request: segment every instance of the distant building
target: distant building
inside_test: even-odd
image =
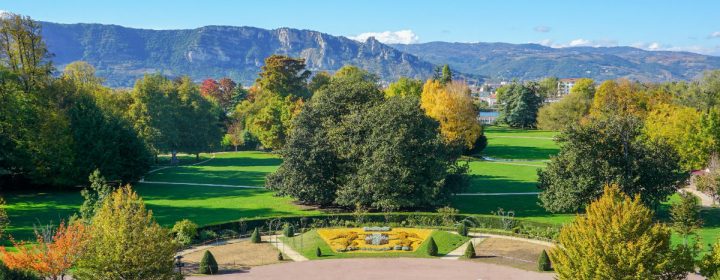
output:
[[[496,111],[482,112],[481,110],[478,115],[478,120],[481,124],[486,125],[490,125],[494,124],[497,120],[499,113]]]
[[[558,80],[558,89],[557,87],[558,98],[566,95],[570,93],[570,91],[575,84],[578,79],[579,78],[567,78],[563,79]]]
[[[493,92],[492,94],[488,95],[481,95],[479,98],[480,100],[486,102],[490,107],[495,106],[497,102],[497,98],[495,93]]]

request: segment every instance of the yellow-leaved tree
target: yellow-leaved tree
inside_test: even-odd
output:
[[[673,147],[677,152],[681,158],[681,166],[686,170],[695,170],[704,168],[707,161],[716,145],[715,140],[703,125],[703,117],[701,113],[693,108],[667,104],[661,104],[656,106],[648,113],[643,131],[646,136],[653,140],[663,140]]]
[[[642,84],[622,79],[617,81],[611,80],[605,81],[598,87],[594,96],[592,105],[589,112],[593,116],[600,116],[605,114],[622,115],[632,115],[642,117],[648,110],[650,100]]]
[[[155,222],[152,216],[152,212],[147,210],[142,200],[130,187],[126,186],[118,189],[109,197],[105,201],[94,217],[90,231],[90,239],[83,255],[77,263],[73,278],[81,280],[86,279],[123,279],[130,280],[153,279],[175,279],[179,276],[174,271],[173,261],[176,248],[170,233]]]
[[[433,80],[428,80],[423,87],[421,98],[421,108],[425,110],[426,114],[440,123],[440,130],[445,140],[449,143],[460,143],[467,149],[472,149],[478,139],[482,134],[482,129],[477,118],[478,114],[477,110],[470,95],[470,91],[465,83],[455,81],[444,85],[439,81]]]
[[[632,199],[621,191],[617,186],[606,186],[603,196],[588,206],[586,215],[576,217],[573,223],[563,228],[558,237],[558,246],[550,252],[550,259],[559,279],[683,279],[694,267],[692,251],[682,245],[672,249],[670,241],[671,231],[668,227],[653,220],[653,212],[643,205],[639,197]]]

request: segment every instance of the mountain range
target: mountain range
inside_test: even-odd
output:
[[[436,42],[402,45],[386,45],[371,37],[362,43],[342,36],[335,36],[317,31],[281,28],[271,30],[252,27],[211,26],[182,30],[157,30],[129,28],[115,25],[93,24],[63,24],[42,22],[44,38],[59,70],[72,61],[84,60],[96,67],[99,76],[105,79],[107,85],[115,87],[131,87],[136,79],[147,73],[159,72],[171,76],[187,75],[196,80],[229,77],[247,86],[255,80],[265,58],[273,53],[305,58],[308,69],[315,71],[334,71],[347,64],[356,65],[376,74],[384,81],[392,81],[402,76],[424,79],[432,75],[436,65],[449,64],[461,78],[476,81],[487,79],[499,80],[516,79],[536,79],[549,76],[565,77],[589,77],[598,80],[613,79],[622,77],[644,81],[658,81],[692,79],[706,70],[720,68],[720,57],[709,56],[685,52],[649,51],[628,47],[594,48],[588,47],[552,48],[534,44],[482,43],[458,43]]]

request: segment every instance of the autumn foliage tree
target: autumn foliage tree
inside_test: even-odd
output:
[[[449,143],[457,143],[468,149],[472,149],[478,139],[482,134],[482,129],[477,118],[478,113],[470,96],[470,92],[466,84],[459,82],[450,82],[444,86],[440,81],[432,80],[428,80],[424,85],[421,97],[421,107],[426,113],[430,117],[436,120],[440,123],[440,131],[444,138]]]
[[[653,212],[642,204],[639,195],[632,199],[615,186],[607,186],[604,191],[604,195],[587,207],[587,214],[576,218],[572,223],[561,230],[558,239],[558,246],[550,252],[550,257],[558,279],[685,279],[687,273],[694,269],[693,257],[681,246],[674,248],[670,245],[671,231],[667,226],[655,222]]]
[[[69,224],[61,223],[50,240],[46,240],[41,234],[37,234],[37,244],[30,244],[23,242],[12,242],[18,251],[13,253],[6,251],[4,247],[0,247],[0,252],[1,258],[7,267],[11,269],[29,270],[34,272],[43,277],[54,279],[61,279],[76,262],[81,255],[88,241],[88,229],[84,223],[78,221]]]

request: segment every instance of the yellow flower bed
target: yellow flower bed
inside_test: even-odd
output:
[[[388,231],[366,231],[362,228],[336,228],[332,229],[320,229],[316,231],[324,241],[336,252],[347,252],[351,251],[370,252],[414,252],[431,234],[433,230],[410,228],[393,228]],[[383,235],[382,238],[386,239],[387,244],[375,245],[366,242],[367,237],[374,234],[378,235]]]

